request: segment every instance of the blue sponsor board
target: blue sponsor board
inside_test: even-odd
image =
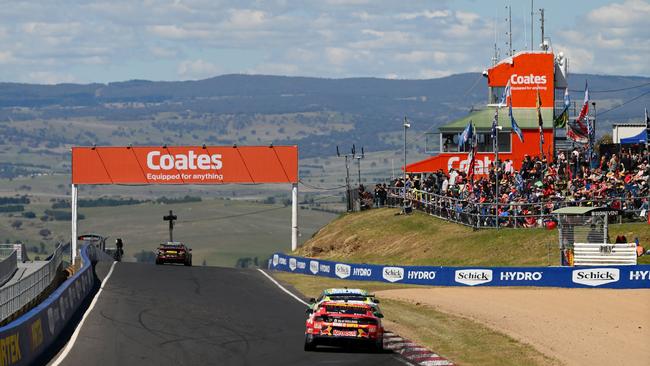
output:
[[[84,246],[81,251],[83,266],[71,277],[62,284],[44,301],[17,319],[0,328],[0,365],[30,365],[46,350],[59,335],[80,305],[92,291],[94,284],[94,279],[88,246]]]
[[[269,261],[269,269],[288,272],[341,279],[437,286],[488,286],[509,287],[513,286],[526,287],[605,288],[625,289],[650,288],[650,265],[586,267],[450,267],[379,265],[337,262],[292,256],[276,252]]]

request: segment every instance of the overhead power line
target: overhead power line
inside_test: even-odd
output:
[[[646,82],[648,83],[645,83],[629,87],[622,88],[616,89],[596,90],[589,90],[590,93],[603,93],[616,92],[635,89],[650,85],[650,82]],[[570,89],[570,92],[584,92],[584,90],[582,90]]]
[[[326,191],[337,190],[348,187],[346,186],[348,185],[344,185],[336,187],[320,187],[316,186],[306,183],[303,180],[299,180],[299,184],[300,183],[306,187],[313,189]]]
[[[639,99],[644,96],[648,94],[650,94],[650,90],[647,91],[620,104],[609,109],[597,113],[597,116],[601,116],[609,112],[617,109],[623,106]]]

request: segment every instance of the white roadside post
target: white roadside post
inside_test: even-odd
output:
[[[71,260],[72,264],[75,264],[76,255],[77,247],[77,221],[78,217],[77,212],[77,198],[78,194],[77,193],[78,189],[76,184],[71,184],[71,210],[72,214],[71,221]]]
[[[291,217],[292,223],[292,231],[291,246],[292,252],[296,250],[298,246],[298,184],[293,182],[292,187],[292,213]]]

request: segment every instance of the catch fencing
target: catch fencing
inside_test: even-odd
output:
[[[39,296],[47,288],[52,284],[56,277],[61,265],[63,256],[63,247],[59,245],[46,263],[39,269],[16,282],[0,289],[0,323],[14,314]]]
[[[17,257],[18,255],[16,250],[12,250],[10,254],[3,259],[0,263],[0,286],[4,285],[8,280],[12,278],[17,269]]]
[[[545,223],[556,218],[550,213],[556,209],[564,207],[582,206],[595,207],[607,206],[611,207],[614,203],[620,203],[622,214],[618,220],[639,220],[647,216],[647,209],[640,203],[647,201],[650,197],[634,197],[623,199],[616,198],[578,201],[554,200],[535,202],[511,202],[507,203],[483,202],[482,203],[440,195],[433,193],[410,188],[405,191],[400,187],[389,187],[386,206],[400,208],[405,207],[407,212],[411,210],[418,210],[442,219],[478,229],[503,227],[524,228],[535,228],[544,227]]]
[[[17,366],[46,364],[50,360],[45,360],[48,348],[55,342],[60,340],[61,333],[69,323],[75,313],[96,289],[92,262],[96,260],[96,249],[91,246],[83,246],[81,252],[82,266],[77,271],[50,294],[46,299],[24,314],[0,328],[0,365],[13,365]],[[61,261],[54,256],[49,263],[53,264]]]

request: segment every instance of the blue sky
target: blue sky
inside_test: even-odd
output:
[[[5,1],[0,14],[0,81],[40,83],[121,81],[130,79],[171,80],[201,79],[222,74],[235,73],[312,76],[337,78],[363,76],[417,79],[438,77],[456,73],[482,70],[490,64],[495,38],[495,22],[499,47],[505,55],[506,5],[512,4],[514,49],[523,49],[530,41],[530,1],[459,0],[455,1],[333,0],[307,1],[282,0],[260,1],[201,0],[107,0]],[[570,61],[570,72],[650,76],[650,4],[648,0],[590,1],[535,0],[535,9],[542,7],[546,10],[546,32],[555,51],[563,51]],[[535,15],[535,44],[539,43],[539,15]]]

